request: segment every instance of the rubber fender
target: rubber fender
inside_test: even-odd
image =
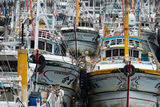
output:
[[[160,29],[158,29],[158,33],[157,35],[158,41],[159,46],[160,44]]]
[[[43,55],[40,55],[39,58],[39,62],[40,66],[38,68],[38,72],[39,72],[44,69],[45,65],[46,65],[46,61]]]
[[[128,76],[128,71],[129,73],[129,77],[133,76],[135,73],[135,67],[132,65],[125,65],[123,71],[124,75],[127,76]],[[128,67],[129,66],[133,67],[132,68],[132,72],[129,72]]]
[[[41,65],[36,69],[38,69],[37,72],[39,72],[44,69],[45,65],[46,65],[46,61],[43,55],[40,55],[39,58],[39,62],[37,63]],[[32,58],[34,64],[35,63],[36,63],[35,55],[31,55],[30,58]]]

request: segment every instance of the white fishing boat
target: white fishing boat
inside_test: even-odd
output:
[[[73,5],[73,8],[69,8],[67,14],[69,18],[68,18],[67,22],[71,22],[72,23],[67,23],[62,26],[61,29],[61,33],[64,37],[68,47],[75,56],[77,57],[77,55],[79,56],[87,51],[89,52],[89,56],[95,56],[95,55],[97,48],[99,35],[98,32],[98,28],[97,30],[96,25],[94,19],[90,13],[88,12],[87,8],[84,3],[85,2],[77,0],[76,3],[76,9]],[[73,10],[72,15],[72,16],[70,10]],[[76,17],[76,21],[75,22],[75,18],[74,20],[75,16]],[[72,21],[69,20],[71,20],[71,16],[72,17]],[[78,5],[81,4],[81,6]]]
[[[67,107],[72,106],[73,102],[76,97],[76,94],[78,87],[80,68],[76,66],[76,62],[69,56],[65,50],[65,46],[62,43],[61,39],[62,39],[60,35],[54,35],[54,25],[55,19],[54,14],[51,14],[51,10],[49,1],[45,0],[35,0],[31,1],[25,0],[27,1],[15,1],[16,7],[14,8],[16,11],[12,18],[12,22],[11,33],[8,37],[10,42],[4,42],[3,44],[5,49],[4,53],[4,57],[6,53],[11,55],[8,55],[8,61],[13,59],[17,62],[18,53],[16,52],[18,48],[26,49],[25,52],[28,58],[26,56],[26,62],[32,74],[30,74],[29,70],[27,71],[28,75],[26,75],[27,81],[25,85],[26,86],[24,95],[19,95],[24,90],[18,90],[17,96],[22,97],[22,101],[20,98],[20,100],[24,106],[41,106],[46,107],[50,106],[63,105]],[[60,99],[56,94],[52,92],[57,85],[60,86],[61,91],[63,94]],[[16,64],[18,64],[14,62],[9,65],[13,66],[15,74],[17,74]],[[21,57],[20,63],[23,63],[23,59]],[[23,76],[22,79],[22,88],[23,87]],[[49,85],[52,85],[52,91]],[[16,105],[16,101],[14,98],[14,102]],[[20,79],[15,81],[21,81]],[[23,96],[25,98],[23,101]],[[19,35],[22,34],[22,36]]]
[[[159,67],[159,63],[156,59],[154,54],[150,46],[150,51],[146,52],[142,45],[142,37],[138,30],[139,28],[136,23],[136,19],[131,12],[129,16],[129,6],[128,1],[126,1],[125,8],[125,21],[124,32],[119,35],[110,34],[106,35],[103,39],[103,46],[101,50],[101,55],[100,62],[99,60],[92,71],[88,73],[88,80],[90,88],[89,93],[88,91],[89,96],[88,100],[89,106],[94,107],[101,107],[105,106],[114,107],[131,107],[129,106],[138,107],[156,107],[159,103],[159,97],[158,97],[160,90],[159,86],[160,76]],[[131,16],[133,18],[128,20]]]
[[[65,38],[66,42],[67,40],[68,47],[71,51],[75,53],[76,51],[76,49],[79,54],[85,53],[87,51],[89,52],[90,56],[95,54],[97,48],[98,42],[98,40],[97,40],[99,36],[98,37],[98,32],[93,28],[93,24],[86,21],[81,21],[83,22],[79,22],[79,26],[75,28],[73,27],[62,27],[61,30],[62,34]]]

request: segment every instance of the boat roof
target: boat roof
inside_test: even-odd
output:
[[[43,54],[43,56],[44,56],[46,60],[52,61],[56,61],[61,62],[72,64],[72,59],[68,57],[64,56],[54,55],[47,54]]]
[[[96,31],[94,28],[86,27],[76,27],[79,29],[83,30],[87,30]],[[74,27],[62,27],[61,30],[67,30],[74,29]]]

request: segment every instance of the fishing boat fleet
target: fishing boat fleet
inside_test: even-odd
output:
[[[8,2],[2,2],[3,7],[0,9],[2,10],[0,18],[1,18],[2,26],[0,40],[0,103],[1,107],[84,107],[155,107],[160,106],[160,78],[159,49],[159,45],[157,40],[158,36],[157,30],[159,26],[156,22],[156,11],[158,1],[146,1],[132,0],[131,4],[129,0],[107,1],[88,1],[78,0],[74,1],[70,0],[66,1],[38,0],[15,0]],[[145,7],[140,10],[141,6]],[[71,15],[71,10],[73,11]]]

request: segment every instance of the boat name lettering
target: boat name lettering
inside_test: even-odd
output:
[[[67,81],[67,85],[70,85],[74,80],[75,79],[70,79],[70,77],[68,76],[62,79],[62,83],[66,83]]]

